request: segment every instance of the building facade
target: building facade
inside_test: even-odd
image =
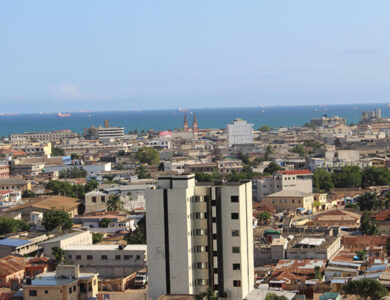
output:
[[[157,299],[160,295],[169,294],[198,294],[206,290],[209,286],[220,295],[226,294],[232,299],[242,299],[253,289],[254,283],[253,255],[252,208],[252,187],[251,182],[232,183],[220,185],[203,185],[195,183],[195,176],[191,174],[166,177],[159,177],[158,189],[147,191],[146,212],[148,251],[149,295],[153,299]]]
[[[233,124],[228,124],[227,127],[227,135],[228,143],[229,147],[240,144],[252,144],[253,142],[253,124],[248,123],[244,120],[238,118],[234,120]]]

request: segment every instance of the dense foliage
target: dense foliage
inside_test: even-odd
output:
[[[55,258],[55,261],[56,265],[60,264],[64,261],[65,253],[63,249],[57,246],[53,247],[52,248],[52,253]]]
[[[21,231],[26,231],[30,229],[30,226],[25,222],[21,220],[16,220],[11,217],[7,216],[1,216],[0,219],[0,234],[6,234],[13,233]]]
[[[132,232],[129,233],[125,238],[128,244],[146,244],[146,220],[144,216],[137,224],[137,228]]]
[[[373,216],[372,212],[368,211],[364,211],[361,217],[360,224],[360,231],[361,231],[363,235],[374,235],[378,234],[377,224]]]
[[[72,184],[68,182],[64,181],[50,180],[46,187],[48,189],[55,195],[59,195],[76,198],[80,199],[84,199],[85,195],[85,186],[77,184]]]
[[[326,191],[324,192],[329,192],[334,186],[332,179],[332,177],[329,172],[325,171],[327,170],[317,168],[314,172],[313,175],[313,188],[315,192]]]
[[[64,169],[59,172],[59,177],[60,179],[73,178],[83,178],[87,177],[87,173],[88,174],[86,170],[82,168],[73,167],[71,168]]]
[[[72,222],[70,217],[68,213],[61,209],[52,208],[51,210],[45,212],[43,216],[42,223],[43,226],[45,227],[46,231],[51,231],[55,229],[64,230],[69,230],[72,226]]]
[[[295,146],[294,147],[292,150],[293,153],[296,153],[300,155],[301,156],[303,156],[305,153],[305,147],[302,145],[299,144]]]
[[[160,155],[158,151],[153,148],[148,147],[144,147],[139,149],[136,155],[136,159],[140,161],[141,163],[145,163],[149,165],[158,165],[160,161]]]
[[[272,162],[264,169],[263,174],[264,175],[271,175],[276,171],[281,170],[285,170],[282,167],[274,162]]]
[[[363,170],[362,175],[362,187],[374,186],[383,185],[389,185],[390,183],[390,169],[382,167],[368,167]]]
[[[36,197],[36,195],[33,191],[29,190],[24,190],[22,193],[22,198],[32,198]]]
[[[265,300],[288,300],[288,298],[287,297],[282,295],[283,296],[279,296],[274,293],[267,293],[266,298],[265,296]]]
[[[107,203],[107,210],[110,211],[120,211],[124,210],[124,204],[119,195],[115,194],[111,194],[113,195],[110,195],[108,200]]]
[[[54,156],[65,156],[65,153],[64,149],[57,147],[52,146],[52,151],[51,155]]]
[[[107,218],[104,218],[100,220],[99,225],[100,228],[108,228],[110,223],[112,222],[112,220]]]
[[[349,282],[341,288],[345,294],[352,295],[356,295],[360,297],[365,300],[369,298],[373,300],[378,300],[383,298],[389,294],[385,286],[375,279],[363,279],[359,280],[354,280]]]
[[[103,241],[103,237],[104,237],[102,233],[92,233],[92,238],[93,244],[95,244],[99,243]]]
[[[342,170],[339,171],[335,171],[332,175],[333,182],[335,187],[338,188],[354,188],[359,187],[361,186],[362,178],[362,173],[360,168],[356,166],[347,166],[340,169]]]
[[[149,171],[145,166],[141,165],[136,169],[136,174],[137,174],[139,179],[147,179],[151,178],[151,175]]]

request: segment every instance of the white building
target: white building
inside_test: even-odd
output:
[[[148,252],[149,295],[153,300],[164,294],[198,294],[206,290],[209,286],[221,295],[225,292],[230,299],[243,299],[254,287],[252,213],[252,184],[248,181],[218,185],[195,184],[195,175],[190,175],[179,175],[159,178],[157,190],[146,191],[146,212]]]
[[[263,198],[280,191],[299,191],[305,193],[313,193],[312,184],[312,178],[313,174],[308,170],[287,170],[285,171],[276,171],[272,177],[265,177],[257,181],[257,201],[263,200]]]
[[[239,144],[252,144],[253,142],[253,124],[248,123],[244,120],[238,118],[234,120],[233,124],[228,124],[227,127],[227,135],[228,143],[229,147]]]

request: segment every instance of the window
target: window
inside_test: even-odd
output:
[[[240,248],[238,247],[232,247],[232,253],[240,253]]]
[[[29,296],[33,297],[37,296],[37,291],[35,290],[30,290],[29,292]]]
[[[130,256],[128,255],[124,255],[124,260],[129,260],[130,258]]]
[[[107,255],[102,255],[101,258],[103,260],[107,260]]]
[[[240,264],[239,263],[235,263],[234,265],[233,263],[233,270],[240,270]]]
[[[105,197],[106,196],[101,196],[101,202],[106,202]]]
[[[76,255],[76,260],[81,260],[81,255]]]
[[[73,291],[76,291],[76,285],[73,286]]]
[[[231,213],[231,219],[235,220],[239,219],[239,214],[237,213]]]
[[[237,196],[231,196],[231,202],[234,203],[238,203],[239,201],[239,197]]]
[[[234,237],[238,237],[239,235],[239,230],[232,230],[232,236]]]
[[[48,294],[48,290],[44,290],[46,291],[43,293]]]
[[[239,280],[234,280],[233,282],[233,286],[236,287],[241,287],[241,281]]]
[[[68,255],[68,258],[71,259],[72,259],[72,255]]]
[[[115,258],[115,260],[120,260],[121,258],[121,256],[120,255],[116,255]]]
[[[72,288],[70,286],[69,288],[69,294],[73,293],[72,292]]]
[[[92,202],[95,203],[97,202],[96,197],[97,196],[93,196],[92,198]]]
[[[139,256],[138,254],[136,257],[136,260],[140,260],[141,258],[140,254]]]
[[[92,260],[93,258],[93,256],[91,255],[87,255],[87,260]]]

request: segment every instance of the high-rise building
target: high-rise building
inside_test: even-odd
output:
[[[220,295],[226,294],[232,299],[243,299],[253,288],[254,283],[253,254],[252,207],[252,185],[250,181],[245,181],[233,183],[196,183],[194,174],[162,177],[158,178],[158,189],[147,191],[146,215],[149,287],[149,295],[153,300],[164,294],[198,294],[210,287]]]
[[[227,135],[228,143],[229,147],[234,146],[232,145],[247,144],[252,144],[253,142],[253,124],[248,123],[244,120],[238,118],[234,120],[233,124],[228,124],[227,127]]]

